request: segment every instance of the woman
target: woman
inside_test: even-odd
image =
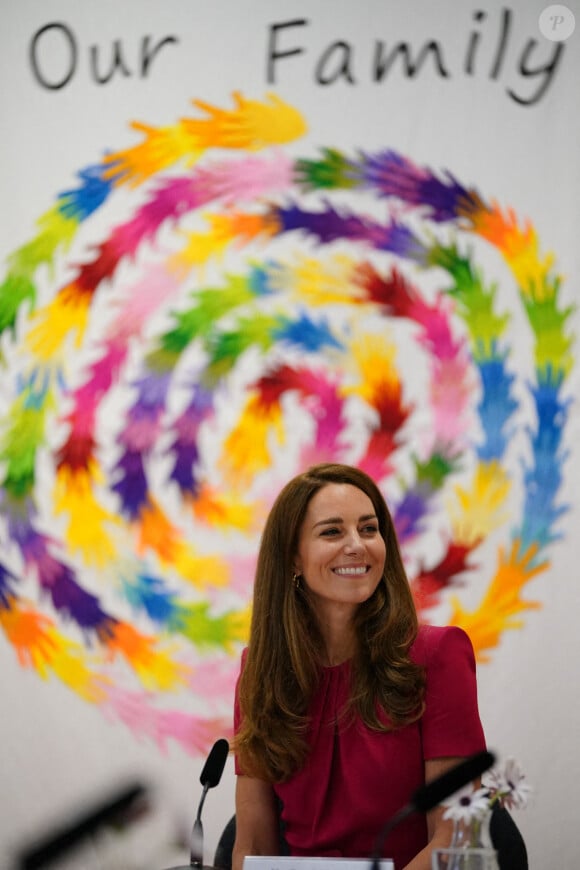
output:
[[[377,485],[363,472],[350,466],[322,463],[291,480],[275,501],[264,529],[257,566],[250,637],[236,691],[235,724],[237,834],[233,856],[233,870],[241,870],[245,855],[280,855],[280,815],[287,845],[292,855],[369,857],[384,822],[406,803],[417,788],[486,746],[478,712],[473,650],[466,634],[458,628],[419,627],[391,516]],[[396,870],[430,870],[432,848],[448,844],[451,832],[438,807],[425,817],[413,814],[390,834],[383,853],[394,859]]]

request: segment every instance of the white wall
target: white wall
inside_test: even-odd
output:
[[[36,219],[53,204],[57,193],[77,185],[76,172],[100,160],[105,150],[133,145],[137,136],[127,126],[134,118],[158,127],[195,113],[189,102],[195,98],[229,108],[233,90],[259,100],[271,89],[303,112],[310,130],[285,150],[294,157],[313,155],[322,144],[346,150],[392,148],[435,171],[447,170],[491,199],[497,198],[534,223],[544,252],[553,251],[564,280],[563,301],[579,304],[578,202],[580,117],[577,108],[580,30],[570,37],[559,69],[545,95],[529,106],[518,105],[509,90],[528,100],[542,79],[522,75],[517,64],[529,39],[539,40],[529,64],[544,62],[552,48],[539,33],[537,21],[546,5],[538,0],[468,4],[447,0],[434,4],[424,0],[356,3],[290,2],[283,0],[214,0],[211,4],[174,0],[157,3],[141,0],[22,0],[3,9],[0,60],[2,127],[0,253],[3,259],[34,236]],[[18,663],[10,643],[0,634],[3,691],[0,719],[0,860],[7,865],[16,847],[118,784],[137,776],[153,786],[153,811],[120,846],[137,857],[133,866],[155,870],[187,860],[187,852],[171,844],[177,830],[189,830],[200,794],[199,775],[204,757],[186,753],[170,741],[165,752],[104,715],[50,675],[44,680]],[[504,633],[489,662],[479,666],[481,710],[490,746],[521,761],[535,790],[531,805],[516,817],[528,844],[532,868],[575,866],[575,803],[578,766],[580,637],[576,625],[580,593],[576,579],[580,416],[573,405],[564,441],[570,452],[560,497],[571,509],[556,525],[561,537],[549,548],[550,567],[527,586],[525,595],[542,606],[524,615],[522,627]],[[431,38],[441,42],[451,74],[444,80],[427,67],[412,80],[392,72],[382,85],[370,81],[369,70],[374,38],[422,43]],[[52,92],[33,78],[28,57],[33,35],[50,22],[64,22],[78,49],[78,62],[69,84]],[[324,87],[315,82],[315,65],[325,47],[337,38],[352,42],[354,85],[340,82]],[[233,811],[234,779],[230,761],[219,790],[209,793],[205,808],[206,860],[211,861],[219,832]],[[310,24],[287,33],[288,46],[298,39],[305,53],[278,63],[276,86],[265,81],[268,29],[271,23],[306,18]],[[98,86],[88,69],[90,45],[108,46],[120,38],[134,75]],[[59,81],[72,61],[62,30],[40,57],[47,80]],[[20,362],[17,338],[2,339],[8,362],[2,377],[2,431]],[[136,74],[139,47],[146,34],[179,38],[156,57],[146,78]],[[511,339],[515,363],[526,369],[530,340],[518,310]],[[505,8],[511,12],[511,30],[501,72],[489,78]],[[480,33],[473,75],[465,72],[465,54],[473,33]],[[2,522],[0,548],[9,565],[17,568],[19,562]],[[472,592],[483,589],[492,558],[487,550]],[[571,398],[580,395],[577,363],[565,391]],[[99,238],[111,213],[83,237],[82,245]],[[25,593],[54,617],[29,580]],[[51,277],[40,275],[41,295],[50,296]],[[502,267],[484,253],[485,266],[503,277]],[[113,868],[115,843],[101,843]],[[513,290],[501,288],[506,307],[513,307]],[[443,622],[448,612],[445,600],[434,616]],[[36,491],[41,503],[50,503],[51,493]],[[570,329],[578,335],[580,321],[576,311]],[[66,275],[67,259],[61,254],[57,265]],[[580,28],[580,7],[569,2]],[[117,208],[130,212],[129,194]],[[477,26],[474,15],[479,9],[487,15]],[[98,866],[87,853],[84,866]],[[168,230],[162,243],[172,244]],[[514,463],[515,480],[522,469]]]

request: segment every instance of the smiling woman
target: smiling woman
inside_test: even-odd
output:
[[[395,814],[417,788],[485,746],[478,710],[473,650],[466,634],[460,629],[419,626],[391,516],[380,490],[371,478],[356,467],[322,463],[290,480],[274,503],[264,528],[256,571],[250,639],[243,656],[235,703],[236,801],[236,835],[233,870],[241,870],[245,855],[277,855],[288,849],[293,856],[369,857],[385,820]],[[394,859],[397,870],[428,870],[433,847],[448,844],[452,830],[437,808],[424,817],[415,815],[399,826],[385,845],[385,855]],[[285,842],[280,843],[278,809],[280,804]]]
[[[315,494],[310,501],[300,532],[295,567],[296,577],[302,577],[323,632],[326,664],[337,664],[354,654],[353,638],[349,628],[358,605],[369,599],[383,577],[386,551],[384,540],[380,533],[377,516],[372,501],[362,490],[350,484],[329,483]]]

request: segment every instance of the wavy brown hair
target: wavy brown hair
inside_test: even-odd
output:
[[[282,490],[273,505],[263,531],[256,571],[249,645],[239,684],[241,720],[233,745],[242,770],[247,774],[272,782],[281,782],[291,777],[304,763],[308,750],[306,739],[309,705],[319,682],[324,645],[316,615],[304,583],[298,590],[293,582],[293,568],[300,532],[310,500],[321,489],[329,484],[349,484],[363,491],[371,499],[386,548],[386,558],[382,580],[371,597],[357,608],[354,625],[358,648],[352,663],[350,709],[361,717],[367,726],[376,730],[391,730],[418,719],[423,712],[424,670],[410,660],[409,649],[417,635],[418,621],[391,516],[379,488],[367,474],[352,466],[337,464],[320,464],[295,477]],[[380,713],[387,713],[388,725]]]

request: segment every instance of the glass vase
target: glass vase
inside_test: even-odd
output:
[[[497,855],[490,834],[491,808],[468,820],[455,820],[452,838],[449,848],[445,849],[438,849],[433,852],[432,863],[433,870],[499,870]]]
[[[455,820],[450,847],[457,848],[473,848],[494,850],[490,829],[491,818],[492,810],[489,808],[484,811],[479,813],[469,820]]]
[[[495,850],[491,849],[468,848],[458,847],[453,848],[441,848],[433,850],[432,855],[432,870],[497,870],[498,866]]]

